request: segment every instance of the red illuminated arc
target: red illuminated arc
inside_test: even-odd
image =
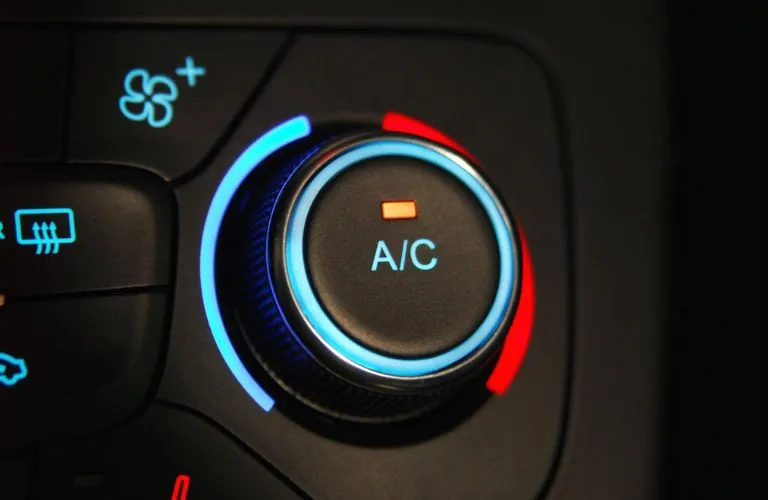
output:
[[[191,480],[188,475],[181,474],[177,476],[171,498],[171,500],[187,500]]]
[[[503,394],[511,385],[520,369],[527,351],[533,328],[535,312],[535,286],[533,268],[528,242],[518,220],[516,225],[519,233],[521,246],[522,278],[519,301],[515,315],[504,342],[499,359],[486,383],[487,389],[497,395]],[[477,163],[475,159],[464,147],[444,133],[427,124],[406,115],[395,112],[389,112],[384,115],[382,122],[382,130],[415,135],[443,145],[461,153]]]

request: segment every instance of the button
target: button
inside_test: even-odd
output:
[[[156,369],[163,335],[166,301],[163,294],[142,294],[138,295],[18,302],[8,299],[0,310],[0,383],[0,426],[0,449],[21,448],[64,437],[86,433],[117,422],[134,411],[146,394]]]
[[[75,70],[69,155],[72,160],[110,161],[147,166],[168,178],[174,178],[191,170],[203,160],[254,91],[279,47],[286,38],[284,34],[228,31],[115,32],[93,31],[78,35],[75,47]]]
[[[278,500],[302,498],[293,487],[286,484],[254,456],[205,421],[180,410],[154,406],[136,422],[105,437],[44,453],[41,458],[41,474],[46,480],[39,485],[36,499],[65,498],[101,498],[113,500],[158,499],[169,500],[207,500],[211,499],[246,500],[261,498]]]
[[[133,168],[93,165],[62,168],[58,166],[44,167],[18,166],[0,167],[0,291],[12,297],[67,292],[169,284],[171,269],[171,241],[173,233],[172,193],[160,178],[148,172]]]
[[[379,353],[401,357],[425,357],[445,352],[459,344],[480,325],[492,304],[499,281],[499,257],[493,229],[482,207],[470,192],[455,177],[420,160],[392,156],[364,160],[327,186],[315,203],[307,226],[306,247],[310,279],[323,307],[348,336]],[[403,207],[413,217],[389,219],[382,216],[382,205]],[[396,205],[386,200],[413,200]]]
[[[0,115],[0,161],[56,161],[60,159],[66,94],[66,73],[69,44],[69,37],[62,31],[24,31],[0,32],[0,52],[3,56],[0,83],[0,95],[5,97]]]

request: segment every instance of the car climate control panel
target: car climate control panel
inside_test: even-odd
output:
[[[0,121],[15,124],[0,141],[0,454],[11,500],[27,498],[278,498],[536,498],[555,465],[564,423],[568,358],[568,247],[560,144],[551,88],[538,61],[516,45],[467,36],[418,33],[296,32],[250,29],[80,27],[0,31],[0,49],[12,54],[0,89],[6,95],[37,88],[38,100],[11,107]],[[28,491],[33,472],[49,479]]]

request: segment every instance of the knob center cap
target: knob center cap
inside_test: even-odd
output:
[[[458,345],[481,324],[491,305],[498,283],[499,259],[492,228],[482,208],[464,186],[450,174],[414,158],[387,156],[362,161],[341,174],[320,193],[311,210],[305,237],[306,258],[311,280],[320,303],[335,323],[349,336],[362,345],[384,355],[407,358],[423,358],[446,352]],[[399,208],[402,213],[387,213]]]

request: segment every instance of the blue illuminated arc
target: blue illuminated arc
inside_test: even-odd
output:
[[[233,197],[248,175],[257,168],[262,161],[284,146],[309,135],[311,131],[311,124],[306,116],[301,115],[293,118],[275,127],[256,140],[239,156],[226,173],[213,196],[204,225],[200,253],[200,282],[205,313],[216,345],[232,374],[250,397],[267,412],[274,406],[274,401],[251,375],[240,359],[228,335],[222,318],[216,290],[215,273],[216,246],[224,216]]]
[[[289,220],[285,248],[285,258],[291,292],[315,335],[340,357],[375,372],[397,377],[417,377],[437,372],[467,357],[487,343],[500,328],[512,303],[516,273],[516,247],[513,242],[510,223],[490,189],[471,169],[461,164],[450,155],[443,154],[419,143],[383,139],[365,143],[335,158],[315,175],[300,194]],[[434,165],[451,174],[466,186],[481,204],[491,223],[497,242],[500,260],[499,279],[496,295],[485,319],[465,341],[448,351],[431,357],[406,359],[387,356],[373,351],[356,342],[344,333],[327,314],[315,294],[308,275],[304,249],[304,237],[311,208],[319,193],[339,174],[361,161],[382,156],[400,156],[418,159]]]

